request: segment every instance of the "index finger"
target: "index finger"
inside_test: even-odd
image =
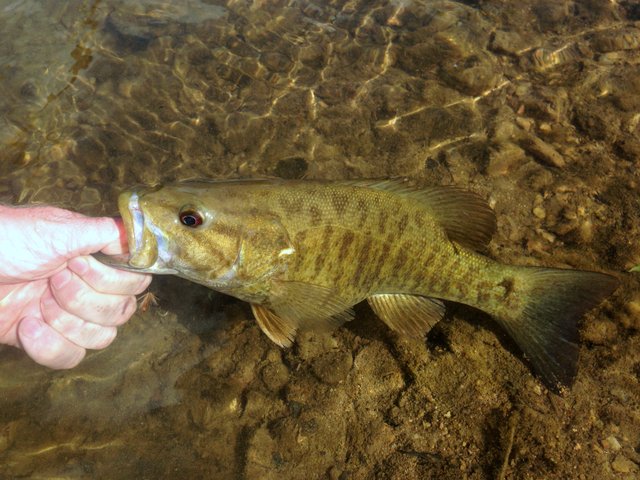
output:
[[[68,268],[76,274],[97,292],[108,294],[127,295],[136,295],[142,293],[148,286],[151,281],[151,275],[126,271],[113,268],[103,264],[95,259],[91,256],[82,256],[69,260],[67,264]]]

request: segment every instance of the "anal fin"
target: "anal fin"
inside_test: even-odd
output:
[[[392,330],[405,335],[415,337],[423,337],[444,316],[445,308],[441,301],[426,297],[403,294],[377,294],[367,298],[369,304],[374,311]]]
[[[261,330],[275,343],[282,347],[291,347],[296,334],[297,328],[292,322],[283,319],[269,310],[264,306],[252,303],[251,306],[254,316]]]

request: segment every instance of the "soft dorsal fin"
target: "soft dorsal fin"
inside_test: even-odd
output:
[[[477,194],[462,188],[454,186],[442,186],[428,187],[420,189],[408,186],[400,180],[365,180],[348,182],[352,186],[381,190],[412,198],[424,206],[444,229],[449,239],[466,247],[477,249],[481,249],[487,246],[496,230],[496,218],[494,212],[485,200]]]
[[[439,187],[431,187],[420,191],[420,196],[425,204],[433,213],[445,230],[450,240],[470,248],[481,249],[487,246],[496,231],[497,227],[495,214],[486,201],[476,193],[454,186],[441,186]]]
[[[430,331],[433,326],[441,320],[444,315],[445,309],[442,301],[426,297],[404,294],[376,294],[366,299],[376,314],[393,330],[404,335],[421,338]]]

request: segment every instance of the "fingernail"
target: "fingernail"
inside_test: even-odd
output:
[[[81,257],[77,257],[69,261],[68,265],[70,269],[79,275],[84,275],[91,268],[86,258]]]
[[[72,274],[69,270],[65,269],[60,272],[56,274],[51,278],[51,282],[56,289],[60,289],[66,285],[72,278]]]

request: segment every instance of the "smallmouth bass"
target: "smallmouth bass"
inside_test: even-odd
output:
[[[466,304],[487,312],[511,335],[546,385],[557,391],[561,386],[571,386],[577,373],[579,318],[613,292],[619,283],[615,277],[598,272],[504,265],[476,252],[486,246],[497,228],[494,213],[480,196],[456,187],[411,188],[398,181],[342,181],[233,180],[229,181],[194,182],[123,192],[119,198],[119,208],[127,232],[130,254],[119,257],[98,256],[103,262],[125,269],[161,274],[174,274],[250,303],[258,325],[267,336],[280,346],[291,346],[298,330],[333,327],[353,318],[352,306],[366,299],[376,314],[392,329],[404,335],[424,336],[444,315],[444,300]]]

